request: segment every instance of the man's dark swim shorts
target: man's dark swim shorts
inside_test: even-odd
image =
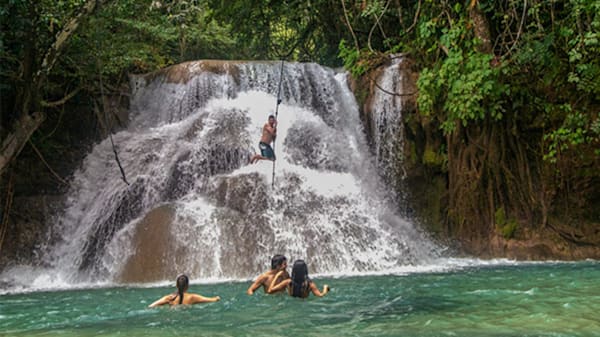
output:
[[[273,150],[270,145],[263,142],[259,142],[259,147],[261,151],[261,155],[271,160],[275,160],[275,155]]]

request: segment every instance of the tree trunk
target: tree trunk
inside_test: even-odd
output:
[[[488,22],[484,14],[479,7],[478,0],[472,0],[469,9],[469,16],[473,23],[475,36],[481,41],[481,45],[478,46],[478,51],[487,54],[492,53],[493,47],[491,41],[491,35]]]
[[[27,114],[23,114],[15,124],[14,130],[3,140],[0,155],[0,174],[8,164],[18,155],[33,133],[41,124],[45,118],[45,114],[41,112],[38,112],[31,115]]]
[[[29,85],[24,90],[22,99],[20,99],[15,108],[18,116],[11,131],[6,138],[2,140],[2,146],[0,154],[0,176],[5,168],[10,162],[16,158],[35,130],[41,125],[45,118],[45,114],[36,110],[41,103],[38,94],[44,83],[46,78],[51,71],[70,39],[77,29],[81,22],[91,15],[96,8],[107,0],[87,0],[77,13],[66,23],[62,29],[56,36],[55,40],[49,48],[43,53],[44,57]]]
[[[62,29],[56,36],[54,43],[46,51],[41,65],[34,79],[34,84],[39,86],[43,84],[45,78],[49,73],[53,67],[66,45],[71,36],[74,34],[81,22],[89,16],[103,0],[87,0],[78,12],[66,23]]]

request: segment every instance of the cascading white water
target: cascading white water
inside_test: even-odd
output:
[[[437,247],[429,241],[409,222],[397,216],[382,196],[386,189],[375,174],[375,162],[367,148],[356,103],[343,75],[316,64],[286,63],[283,71],[282,102],[279,108],[274,187],[271,187],[272,163],[265,160],[251,166],[247,160],[256,149],[262,126],[275,108],[280,64],[271,62],[226,63],[199,61],[175,66],[164,72],[134,79],[130,126],[113,137],[130,186],[125,185],[115,164],[109,140],[98,144],[87,157],[72,182],[66,209],[53,230],[56,243],[47,249],[46,260],[56,278],[70,282],[89,280],[115,282],[171,280],[176,272],[187,272],[195,279],[248,278],[263,270],[268,264],[271,256],[278,253],[286,255],[290,261],[299,258],[307,260],[312,273],[348,273],[386,270],[405,265],[425,263],[436,256]],[[398,107],[381,98],[385,110]],[[153,275],[130,275],[152,270]],[[382,123],[392,124],[384,115]],[[164,220],[158,224],[153,214]],[[384,132],[378,123],[378,132]]]
[[[389,183],[394,190],[403,190],[399,183],[406,177],[406,173],[402,171],[404,156],[404,133],[402,117],[402,112],[405,111],[405,100],[403,96],[403,85],[405,74],[401,69],[402,63],[406,60],[402,57],[394,57],[390,66],[386,67],[378,80],[378,86],[374,93],[371,118],[372,134],[377,165],[386,183]]]

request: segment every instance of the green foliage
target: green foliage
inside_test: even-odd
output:
[[[590,121],[587,115],[580,112],[573,112],[571,106],[567,104],[562,107],[566,113],[566,117],[561,127],[552,131],[544,136],[544,140],[549,143],[547,153],[544,154],[544,160],[556,163],[561,154],[571,149],[575,150],[579,145],[590,143],[596,140],[600,139],[597,131],[598,119],[593,125]]]
[[[513,220],[505,224],[501,229],[501,233],[504,238],[508,240],[514,238],[515,233],[518,227],[518,224]]]
[[[600,98],[600,63],[597,56],[600,55],[600,45],[599,41],[600,33],[597,31],[589,31],[582,34],[575,35],[572,30],[570,31],[568,43],[568,49],[567,51],[571,68],[568,74],[568,82],[572,83],[576,85],[577,90],[585,94],[593,94],[596,98]],[[599,20],[596,24],[600,24]]]
[[[503,207],[501,207],[497,209],[494,215],[495,217],[495,222],[497,226],[500,226],[506,223],[506,216],[505,211]]]
[[[57,1],[44,0],[40,1],[18,0],[0,1],[0,110],[3,111],[0,122],[2,126],[11,124],[24,110],[28,110],[32,107],[37,108],[39,94],[37,90],[33,91],[34,98],[29,100],[29,95],[25,93],[32,84],[34,76],[39,69],[46,51],[52,44],[55,35],[80,6],[83,0]]]
[[[448,50],[447,57],[430,67],[423,68],[417,83],[419,90],[418,103],[420,112],[426,116],[437,115],[441,122],[441,127],[445,134],[452,133],[456,128],[456,123],[461,123],[464,127],[470,122],[483,120],[488,117],[494,120],[500,120],[505,112],[504,103],[504,98],[509,92],[509,87],[500,81],[501,67],[492,67],[491,62],[494,56],[476,51],[477,42],[472,39],[465,39],[467,32],[463,20],[450,29],[442,28],[439,40]],[[420,26],[420,34],[424,37],[431,37],[436,28],[429,20]]]
[[[367,18],[375,16],[378,16],[383,10],[385,6],[385,5],[384,1],[378,0],[374,0],[376,1],[370,1],[366,4],[365,8],[361,11],[359,15],[363,18]]]
[[[600,29],[600,1],[592,0],[572,0],[566,2],[560,11],[550,13],[551,7],[538,4],[527,11],[532,18],[528,31],[523,34],[519,45],[514,48],[511,57],[512,65],[506,69],[506,76],[512,79],[513,92],[519,95],[512,97],[514,107],[530,110],[530,114],[543,117],[545,133],[542,137],[545,145],[543,159],[550,163],[557,163],[561,160],[586,159],[580,155],[588,152],[584,149],[600,145],[598,133],[593,131],[594,115],[597,111],[600,98],[600,47],[598,40]],[[531,105],[531,97],[535,98],[537,104]],[[600,151],[595,150],[596,155],[600,154]]]
[[[186,1],[160,2],[146,0],[142,1],[120,1],[105,7],[82,33],[82,44],[73,48],[74,53],[73,58],[78,57],[77,62],[80,66],[87,63],[90,70],[100,62],[102,75],[118,79],[123,72],[148,72],[173,64],[195,59],[208,58],[222,58],[235,57],[234,46],[226,27],[221,27],[209,18],[210,12],[204,2],[190,2]],[[96,59],[89,60],[86,51],[91,47],[95,52]]]
[[[510,60],[514,63],[505,69],[506,76],[512,79],[513,93],[512,106],[522,110],[528,110],[531,115],[544,117],[536,120],[543,120],[545,132],[542,137],[545,145],[543,159],[554,165],[562,159],[568,161],[576,159],[586,161],[590,158],[581,155],[588,152],[586,148],[599,146],[600,140],[597,132],[593,131],[594,115],[597,111],[600,98],[600,66],[598,36],[600,29],[600,1],[578,0],[565,2],[563,10],[549,16],[549,8],[538,4],[527,13],[534,16],[528,32],[523,34],[520,44],[512,53]],[[590,151],[598,156],[600,151]],[[531,104],[531,98],[535,98],[535,104]]]
[[[339,57],[343,60],[344,64],[344,68],[349,71],[356,78],[358,78],[365,73],[368,69],[365,63],[361,62],[361,56],[359,51],[352,47],[346,46],[346,41],[342,39],[339,45]]]
[[[43,102],[59,101],[76,89],[77,95],[70,101],[87,102],[96,99],[100,93],[118,89],[120,83],[127,81],[127,74],[153,71],[175,63],[204,58],[237,58],[243,55],[236,49],[229,26],[215,22],[206,1],[171,0],[108,0],[81,21],[76,31],[68,39],[52,70],[41,87],[32,90],[35,96],[30,100],[26,89],[31,85],[44,56],[55,41],[57,33],[80,11],[86,0],[42,0],[38,1],[20,0],[11,0],[0,4],[0,108],[2,112],[2,126],[11,124],[23,110],[40,109]],[[45,109],[48,120],[62,120],[59,116],[64,110],[60,107]],[[90,116],[95,116],[90,108]],[[101,81],[105,87],[100,89]]]
[[[359,78],[365,74],[370,70],[374,69],[387,60],[385,54],[381,54],[367,50],[361,50],[359,51],[354,48],[348,47],[346,45],[346,40],[341,40],[339,47],[339,56],[344,62],[344,68],[352,74],[354,78]]]
[[[232,34],[235,41],[236,47],[245,59],[281,59],[319,62],[326,65],[335,66],[340,65],[337,56],[337,48],[342,38],[348,34],[341,20],[342,15],[339,3],[326,0],[298,1],[292,0],[273,1],[256,0],[208,0],[209,5],[213,11],[213,16],[220,24],[231,26]]]
[[[538,137],[537,141],[544,144],[544,160],[555,164],[560,157],[566,160],[581,157],[578,153],[600,153],[600,138],[597,129],[597,115],[600,101],[600,0],[569,0],[561,3],[540,1],[528,2],[513,0],[501,1],[481,0],[477,2],[451,1],[428,1],[391,5],[384,1],[355,2],[345,1],[349,22],[355,33],[360,52],[345,43],[339,43],[339,55],[347,69],[355,76],[364,74],[373,63],[365,62],[370,56],[363,51],[367,45],[376,53],[410,52],[420,70],[417,104],[419,112],[439,124],[444,134],[452,134],[459,125],[467,127],[496,122],[506,123],[516,126],[512,133],[519,138],[519,128],[541,130],[521,138]],[[472,4],[477,5],[487,21],[485,25],[490,31],[493,50],[480,51],[482,43],[475,32],[476,25],[471,14]]]
[[[496,228],[505,239],[509,239],[514,238],[515,233],[518,227],[517,221],[514,219],[507,219],[504,208],[500,206],[496,211],[494,215],[495,219]]]
[[[448,161],[447,155],[445,152],[445,147],[443,146],[437,149],[430,147],[426,147],[423,153],[422,158],[422,163],[427,166],[441,169],[443,171],[447,171],[447,159]]]

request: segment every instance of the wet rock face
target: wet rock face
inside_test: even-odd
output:
[[[268,264],[269,257],[278,252],[310,259],[315,272],[350,262],[358,270],[370,268],[369,261],[355,260],[351,255],[355,250],[376,251],[381,234],[380,229],[372,227],[371,220],[359,209],[352,210],[355,200],[344,196],[326,197],[307,190],[301,176],[289,173],[282,177],[276,194],[272,189],[270,181],[257,172],[232,176],[217,176],[208,183],[202,193],[204,199],[213,205],[207,213],[201,214],[187,213],[173,204],[152,210],[136,225],[131,240],[121,238],[122,244],[131,244],[130,256],[118,277],[118,282],[146,282],[169,279],[178,273],[187,272],[196,277],[219,274],[229,277],[248,277]],[[391,241],[386,249],[396,253],[400,251],[405,259],[410,259],[412,253],[398,241]],[[324,227],[321,218],[334,219]]]
[[[177,264],[177,257],[182,255],[182,248],[178,247],[171,232],[174,218],[174,210],[172,205],[166,205],[155,209],[147,213],[144,217],[137,225],[131,241],[129,243],[133,249],[133,253],[127,260],[120,273],[117,277],[118,281],[127,283],[136,282],[153,282],[172,278],[178,273]]]
[[[181,272],[190,272],[197,275],[214,273],[214,269],[218,268],[227,275],[244,276],[256,268],[254,256],[269,255],[259,243],[274,241],[273,233],[268,226],[268,220],[264,215],[270,204],[268,196],[270,187],[264,179],[256,174],[231,177],[219,177],[206,188],[206,198],[214,200],[216,208],[205,218],[189,217],[176,214],[177,205],[167,205],[156,208],[146,214],[135,226],[134,232],[127,244],[131,245],[130,255],[116,279],[119,282],[150,282],[168,279]],[[219,244],[205,240],[198,232],[202,232],[213,221],[218,223]],[[213,264],[210,257],[218,249],[222,257],[217,265]]]
[[[217,116],[215,123],[216,127],[207,132],[207,135],[203,137],[204,141],[198,146],[199,148],[195,153],[197,160],[193,170],[197,176],[206,176],[210,177],[232,171],[248,163],[251,152],[247,144],[241,140],[248,138],[247,132],[245,128],[248,123],[248,118],[244,118],[242,112],[236,109],[218,111],[215,115]]]
[[[504,257],[519,260],[579,260],[589,258],[596,259],[600,258],[600,246],[596,245],[578,245],[561,239],[559,234],[550,229],[539,229],[536,231],[529,230],[520,232],[520,238],[516,239],[505,239],[499,234],[492,234],[488,237],[464,245],[463,249],[468,253],[487,258]]]
[[[214,199],[217,207],[223,207],[241,214],[249,216],[257,216],[263,214],[265,210],[269,207],[269,197],[270,192],[268,183],[260,174],[254,173],[228,177],[219,177],[206,192],[207,196]]]
[[[219,225],[221,233],[221,239],[219,245],[222,250],[222,256],[219,262],[224,273],[241,277],[248,274],[255,266],[255,256],[268,255],[272,252],[265,252],[260,242],[273,242],[274,236],[269,226],[269,220],[265,214],[272,205],[270,201],[271,185],[260,175],[255,173],[236,176],[218,178],[212,186],[206,193],[208,197],[214,200],[217,208],[213,215]]]
[[[352,155],[352,149],[339,143],[334,141],[336,131],[323,125],[320,126],[313,123],[304,122],[293,125],[290,129],[284,143],[288,150],[287,152],[292,162],[313,169],[325,170],[337,172],[348,172]]]
[[[185,165],[191,160],[192,155],[191,151],[187,151],[180,154],[176,161],[178,163],[173,166],[166,185],[166,188],[163,195],[164,195],[165,200],[175,200],[186,194],[194,185],[194,181],[195,177],[189,169],[189,165]]]

